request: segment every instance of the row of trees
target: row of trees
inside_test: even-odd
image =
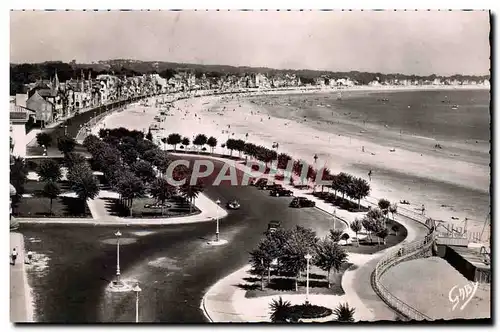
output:
[[[66,135],[56,138],[56,142],[58,150],[62,152],[65,155],[73,152],[77,144],[77,142],[72,138]],[[53,144],[53,136],[45,132],[41,132],[36,135],[37,144],[41,147],[50,148]]]
[[[179,195],[185,198],[190,204],[190,211],[194,203],[194,199],[202,192],[204,187],[201,181],[190,185],[191,169],[181,165],[174,168],[173,177],[177,181],[186,179],[186,183],[179,187],[174,186],[167,182],[164,176],[171,162],[168,153],[159,149],[154,143],[144,137],[142,132],[128,130],[123,128],[101,130],[99,134],[101,138],[91,135],[84,140],[84,145],[91,154],[95,167],[102,171],[110,186],[120,194],[120,199],[129,209],[132,216],[133,200],[144,196],[148,193],[163,205],[168,199]]]
[[[166,144],[172,145],[175,152],[178,144],[182,144],[182,146],[187,146],[191,143],[189,137],[183,137],[177,133],[172,133],[167,137],[162,138],[161,140],[165,147]],[[202,149],[204,145],[208,145],[211,149],[211,153],[213,153],[214,149],[217,145],[217,140],[215,137],[211,136],[207,138],[207,136],[203,134],[198,134],[193,140],[193,145],[197,146],[198,150]]]
[[[250,261],[253,273],[261,276],[261,287],[264,288],[264,276],[267,272],[267,281],[269,284],[271,271],[275,262],[276,264],[275,269],[280,273],[286,272],[295,276],[295,290],[298,291],[298,281],[307,264],[305,257],[308,253],[313,256],[312,263],[328,273],[328,287],[330,287],[330,270],[339,271],[343,264],[347,262],[347,253],[343,248],[330,237],[323,239],[319,239],[313,230],[299,226],[297,226],[291,230],[279,228],[273,232],[267,232],[264,239],[262,239],[257,248],[250,253]]]

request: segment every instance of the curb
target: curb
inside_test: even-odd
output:
[[[210,323],[214,323],[213,319],[210,316],[206,308],[205,302],[208,292],[206,292],[202,299],[200,306],[200,309],[202,309],[202,311],[205,317]],[[209,290],[215,285],[215,284],[209,288]]]

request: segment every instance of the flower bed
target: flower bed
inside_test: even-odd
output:
[[[326,307],[308,304],[304,304],[300,305],[296,305],[292,306],[287,309],[287,316],[294,320],[303,319],[308,319],[321,318],[326,317],[332,315],[332,310]]]

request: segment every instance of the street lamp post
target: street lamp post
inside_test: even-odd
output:
[[[133,290],[136,294],[136,319],[136,323],[139,323],[139,293],[141,292],[141,288],[139,287],[139,283],[137,282],[134,287]]]
[[[219,207],[220,203],[221,203],[219,199],[216,202],[217,206],[216,219],[216,242],[220,241],[219,240]]]
[[[312,257],[309,253],[304,256],[307,262],[306,273],[306,299],[305,303],[308,304],[309,304],[309,262]]]
[[[120,231],[118,231],[114,234],[117,238],[117,258],[116,277],[116,284],[119,284],[120,282],[120,243],[120,238],[122,234],[121,235]]]

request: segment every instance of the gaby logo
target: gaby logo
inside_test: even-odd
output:
[[[464,309],[474,296],[478,288],[478,282],[473,283],[471,282],[460,288],[456,285],[451,288],[449,292],[449,301],[453,304],[452,311],[454,311],[461,302],[460,310]]]

